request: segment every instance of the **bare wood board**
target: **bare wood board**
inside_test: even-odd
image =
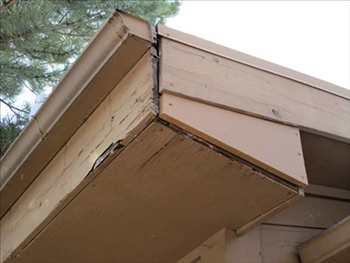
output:
[[[268,178],[248,167],[219,154],[183,135],[179,135],[163,125],[153,123],[138,137],[77,196],[12,262],[25,262],[29,261],[44,262],[72,261],[97,262],[166,262],[176,261],[196,247],[204,240],[214,234],[224,226],[234,229],[245,224],[280,203],[288,200],[298,193]]]
[[[302,129],[340,140],[350,142],[350,100],[313,88],[301,83],[254,68],[182,43],[165,38],[161,38],[161,47],[162,61],[161,65],[160,88],[161,93],[168,92],[187,97],[220,107],[271,120],[292,125]]]

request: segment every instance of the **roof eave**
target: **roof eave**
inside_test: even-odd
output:
[[[1,159],[1,174],[0,178],[1,192],[1,218],[11,206],[55,155],[106,96],[150,47],[156,39],[154,32],[148,22],[119,11],[115,11],[101,28],[82,53],[30,122]],[[109,77],[114,81],[108,81]],[[36,161],[40,156],[40,162]],[[106,81],[101,83],[102,78]]]

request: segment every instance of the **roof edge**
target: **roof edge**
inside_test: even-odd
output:
[[[134,41],[135,45],[144,47],[138,52],[143,54],[152,44],[156,38],[152,29],[147,21],[135,17],[119,11],[114,11],[92,39],[75,62],[62,79],[29,123],[16,139],[1,159],[0,188],[1,197],[3,198],[4,188],[11,182],[14,177],[23,176],[17,173],[19,169],[38,148],[42,146],[43,141],[48,140],[47,137],[54,130],[61,129],[67,126],[74,126],[61,140],[61,144],[45,161],[45,166],[94,110],[109,92],[112,88],[107,89],[101,88],[96,90],[96,96],[92,96],[91,87],[86,91],[89,86],[96,85],[93,82],[96,77],[106,70],[106,65],[118,52],[120,48],[129,49],[133,48],[125,46],[125,41]],[[62,118],[71,111],[73,106],[87,104],[83,99],[88,96],[88,100],[89,106],[85,106],[77,114],[75,123],[68,122],[69,118]],[[137,52],[131,57],[128,65],[124,66],[124,71],[128,71],[131,69],[126,67],[133,66],[139,59]],[[37,174],[29,180],[22,192],[36,178]],[[1,217],[4,213],[5,207],[1,207]],[[50,143],[46,142],[46,146]]]
[[[158,25],[158,34],[163,37],[188,45],[202,50],[231,60],[252,67],[292,80],[306,85],[332,94],[346,99],[350,100],[350,90],[305,74],[261,59],[235,50],[198,37],[173,29],[163,25]]]

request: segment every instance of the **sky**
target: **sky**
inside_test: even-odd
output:
[[[268,2],[256,1],[183,1],[179,14],[175,17],[168,19],[167,26],[205,39],[271,62],[287,67],[346,88],[350,90],[350,1],[339,2],[335,1],[313,1],[309,2],[303,1],[274,1]],[[34,103],[36,97],[29,91],[24,89],[24,93],[19,97],[15,105],[20,107],[24,100]],[[38,104],[33,107],[32,114],[39,108]],[[7,108],[2,105],[1,110],[8,112]],[[36,100],[42,101],[42,96]]]
[[[313,1],[309,2],[303,1],[273,1],[269,2],[257,1],[184,1],[181,7],[180,12],[176,17],[168,19],[167,26],[205,39],[248,54],[289,68],[335,84],[344,88],[350,89],[350,1]]]

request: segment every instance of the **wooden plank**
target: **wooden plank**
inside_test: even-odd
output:
[[[299,130],[295,128],[248,116],[176,96],[169,94],[162,94],[160,101],[160,117],[228,151],[294,184],[304,187],[308,184],[307,177],[302,152]]]
[[[166,38],[161,38],[161,51],[162,57],[160,83],[160,89],[161,93],[169,92],[184,96],[210,104],[251,115],[298,127],[302,129],[348,142],[350,141],[350,100],[307,86],[307,85],[239,63],[231,60]]]
[[[32,238],[46,226],[48,218],[54,217],[62,208],[62,202],[70,196],[80,183],[85,183],[85,178],[100,155],[113,143],[122,140],[124,144],[133,139],[154,116],[152,112],[152,92],[153,84],[152,75],[151,54],[147,53],[108,96],[67,143],[16,203],[1,220],[1,262],[24,247]]]
[[[291,226],[307,227],[318,228],[322,228],[326,229],[340,221],[350,214],[350,202],[346,201],[342,201],[330,199],[313,197],[306,196],[306,197],[300,200],[275,216],[267,221],[265,223],[273,224]]]
[[[147,129],[128,146],[73,200],[69,204],[12,262],[26,262],[30,261],[45,262],[56,262],[60,261],[75,262],[175,262],[225,226],[234,229],[244,224],[277,204],[288,200],[297,194],[293,190],[266,177],[247,166],[231,160],[183,135],[178,135],[169,129],[153,122]]]
[[[148,22],[128,15],[115,12],[108,20],[84,51],[47,100],[32,120],[30,124],[21,134],[1,161],[0,169],[1,191],[0,217],[2,217],[65,144],[84,122],[87,118],[134,66],[151,46],[154,40]],[[37,136],[33,135],[33,129],[37,132]]]
[[[276,64],[263,60],[221,45],[200,38],[168,27],[163,25],[158,25],[158,34],[165,38],[173,40],[184,44],[219,56],[258,69],[305,84],[313,88],[319,89],[344,98],[350,99],[350,91],[334,84],[321,80]]]
[[[333,262],[342,263],[348,263],[350,258],[350,216],[349,216],[343,220],[329,229],[310,240],[298,247],[298,249],[302,263],[329,263]]]
[[[266,225],[261,225],[260,229],[261,243],[261,251],[262,255],[263,263],[300,263],[300,261],[297,249],[298,246],[311,238],[322,232],[324,230],[293,227],[274,226]]]

